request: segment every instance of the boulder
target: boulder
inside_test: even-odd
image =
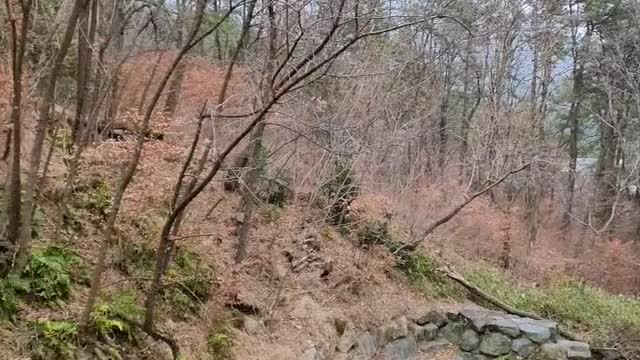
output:
[[[312,347],[308,349],[297,359],[300,360],[317,360],[319,357],[319,355],[315,347]]]
[[[536,323],[524,323],[519,325],[519,329],[532,341],[539,344],[543,343],[549,340],[551,336],[551,329]]]
[[[495,332],[491,332],[484,335],[480,344],[480,352],[487,355],[495,356],[499,356],[507,354],[511,351],[511,339],[507,336],[503,334]]]
[[[513,340],[512,345],[512,351],[518,355],[524,358],[528,358],[534,353],[536,349],[536,345],[532,341],[525,337]]]
[[[461,337],[460,347],[465,351],[472,351],[477,349],[480,343],[480,338],[478,334],[472,329],[468,329],[464,331]]]
[[[465,332],[466,328],[465,324],[457,322],[451,322],[439,330],[439,335],[441,336],[451,343],[455,345],[460,345],[462,338],[462,334]]]
[[[518,323],[514,322],[509,318],[493,318],[495,319],[490,319],[486,325],[486,329],[489,330],[502,333],[513,338],[518,337],[520,333],[520,329]]]
[[[535,355],[534,360],[566,360],[566,351],[563,347],[556,343],[545,343],[540,347],[540,351]]]
[[[376,353],[376,349],[375,338],[368,332],[364,332],[357,337],[357,343],[358,353],[364,355],[367,357],[372,357]]]
[[[438,328],[435,324],[431,323],[427,323],[427,324],[423,326],[416,324],[409,324],[408,327],[409,333],[414,337],[417,342],[422,342],[434,340],[437,334]]]
[[[342,353],[346,353],[357,346],[358,342],[358,338],[355,332],[351,329],[347,329],[342,335],[339,339],[336,346],[336,350]]]
[[[472,328],[478,332],[483,332],[486,325],[491,321],[497,318],[501,318],[505,315],[498,312],[482,309],[465,309],[461,311],[460,310],[459,315],[466,320],[472,327]]]
[[[408,337],[408,323],[407,318],[403,317],[396,320],[391,323],[383,325],[379,327],[374,330],[374,335],[376,342],[377,346],[381,347],[392,341],[402,338]]]
[[[445,326],[448,321],[447,317],[442,311],[432,310],[416,319],[415,322],[419,325],[425,325],[431,323],[435,325],[439,328]]]
[[[475,353],[463,352],[456,357],[456,360],[485,360],[489,359],[487,356],[480,354]]]
[[[419,349],[421,353],[425,354],[429,354],[433,355],[438,353],[450,347],[451,346],[447,343],[443,341],[428,341],[430,342],[426,342],[419,344]]]
[[[406,338],[402,338],[394,341],[386,345],[383,350],[384,355],[386,360],[406,360],[412,357],[417,351],[417,344],[413,338],[410,337]]]
[[[590,349],[588,344],[582,342],[566,340],[560,340],[556,343],[563,348],[565,352],[567,358],[572,360],[575,359],[591,359],[591,354]]]

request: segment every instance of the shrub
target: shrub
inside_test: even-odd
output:
[[[130,319],[134,319],[142,314],[142,309],[137,305],[135,295],[127,291],[115,295],[111,297],[110,301],[100,303],[96,305],[91,315],[91,326],[94,333],[98,335],[105,336],[112,339],[125,339],[131,341],[133,338],[133,329],[128,322],[124,321],[123,318]]]
[[[229,321],[218,321],[211,328],[207,339],[208,351],[212,360],[226,360],[232,358],[233,335]]]
[[[56,247],[50,247],[39,252],[33,253],[21,277],[25,281],[23,290],[33,297],[37,300],[46,302],[67,299],[70,295],[72,283],[72,269],[80,264],[79,258],[62,248]]]
[[[357,235],[359,246],[366,248],[376,245],[383,245],[392,244],[394,240],[391,234],[388,221],[370,220],[364,222]]]
[[[68,359],[73,358],[73,354],[76,348],[77,338],[77,327],[75,323],[70,321],[64,321],[47,320],[43,321],[36,321],[34,324],[34,336],[30,342],[31,354],[32,359],[37,360],[47,360]]]
[[[286,171],[281,171],[273,176],[261,175],[261,183],[259,192],[259,196],[261,199],[269,204],[282,208],[292,197],[291,182],[291,177]]]
[[[461,298],[464,294],[464,290],[460,287],[439,273],[438,269],[441,265],[437,260],[429,256],[417,253],[409,253],[400,259],[399,266],[407,276],[412,285],[427,295],[433,297],[443,297],[457,299]]]
[[[0,321],[14,321],[18,310],[17,299],[14,287],[6,279],[1,281],[0,282]]]
[[[105,218],[111,205],[112,197],[112,192],[108,183],[99,179],[92,179],[88,185],[77,188],[76,205],[81,208],[85,209],[98,218],[93,220],[100,220]]]
[[[175,260],[166,273],[167,282],[173,285],[165,290],[164,295],[165,300],[173,306],[174,312],[180,320],[185,320],[192,314],[196,314],[199,310],[202,303],[209,299],[213,282],[213,270],[203,262],[199,255],[193,252],[179,248],[176,253]]]

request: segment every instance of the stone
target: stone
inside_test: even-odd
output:
[[[409,337],[410,338],[402,338],[394,341],[386,345],[383,350],[384,355],[386,360],[406,360],[411,358],[417,351],[417,344],[413,338]]]
[[[483,332],[486,325],[492,320],[500,316],[501,314],[493,311],[476,309],[465,309],[460,311],[459,315],[466,320],[472,327],[472,328],[478,332]]]
[[[465,351],[472,351],[477,349],[480,343],[480,338],[475,331],[471,329],[466,329],[468,330],[464,331],[461,337],[460,347]]]
[[[356,333],[351,329],[347,329],[342,335],[339,339],[336,346],[336,350],[342,353],[346,353],[357,346],[358,340]]]
[[[525,337],[513,340],[512,345],[512,351],[518,355],[524,358],[528,358],[534,353],[536,349],[536,345],[532,341]]]
[[[445,326],[448,321],[447,316],[443,312],[435,310],[431,310],[414,321],[419,325],[425,325],[431,323],[435,325],[439,328]]]
[[[495,332],[491,332],[484,335],[481,342],[480,347],[480,352],[487,355],[495,356],[499,356],[507,354],[511,351],[511,339],[507,336],[503,334]]]
[[[441,336],[451,343],[455,345],[459,345],[462,339],[462,334],[465,332],[466,328],[465,324],[456,322],[451,322],[439,330],[439,335]]]
[[[566,354],[566,350],[560,345],[556,343],[545,343],[540,347],[540,351],[535,358],[535,360],[567,360]]]
[[[467,352],[463,352],[459,354],[458,354],[456,358],[456,360],[487,360],[488,358],[487,356],[480,354]]]
[[[551,329],[540,325],[535,323],[524,323],[519,325],[520,330],[531,340],[539,344],[543,343],[550,339],[551,335]]]
[[[438,328],[435,324],[431,323],[427,323],[426,325],[422,326],[415,324],[409,324],[408,329],[409,333],[414,337],[417,342],[422,342],[434,340],[437,334]]]
[[[368,332],[365,332],[357,336],[357,343],[358,353],[367,357],[372,357],[376,352],[376,346],[374,337]]]
[[[504,334],[513,338],[518,337],[520,333],[520,329],[518,323],[515,322],[508,318],[495,318],[488,321],[486,325],[486,329],[499,332]]]
[[[402,317],[388,324],[380,326],[374,331],[374,335],[377,345],[381,347],[392,341],[402,338],[408,337],[408,322],[406,318]]]
[[[419,344],[419,349],[421,353],[426,354],[436,354],[450,347],[451,346],[447,343],[443,341],[428,341],[430,342],[426,342]]]
[[[556,343],[560,346],[566,351],[566,355],[568,359],[591,359],[591,354],[590,349],[588,344],[582,342],[576,341],[564,340],[560,340]]]
[[[317,360],[318,358],[318,353],[314,346],[313,347],[308,349],[297,359],[300,360]]]

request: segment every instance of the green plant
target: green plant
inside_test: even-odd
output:
[[[452,282],[439,273],[438,269],[441,265],[436,259],[427,255],[416,253],[408,253],[400,259],[399,266],[407,276],[412,285],[420,290],[428,296],[439,297],[452,298],[456,299],[461,298],[464,293],[463,289]]]
[[[134,319],[142,314],[142,309],[137,305],[135,295],[131,292],[127,291],[112,296],[109,301],[99,303],[95,307],[91,315],[91,326],[94,333],[99,335],[108,337],[112,339],[122,339],[133,340],[133,329],[129,323],[122,319]]]
[[[55,247],[49,247],[41,251],[32,254],[26,267],[21,277],[25,282],[25,286],[23,290],[33,297],[37,300],[46,302],[67,299],[70,295],[72,283],[72,270],[74,266],[79,264],[79,258],[63,248]]]
[[[69,152],[72,148],[73,144],[71,136],[71,131],[64,129],[58,129],[57,133],[50,133],[48,136],[48,140],[53,146],[53,147],[61,150],[65,152]]]
[[[393,243],[393,237],[391,233],[388,221],[370,220],[364,222],[358,231],[357,236],[359,246],[366,248],[376,245],[384,245]]]
[[[231,325],[229,321],[218,321],[211,328],[207,339],[208,351],[212,360],[227,360],[232,358],[233,336],[231,329]]]
[[[0,282],[0,321],[14,321],[18,310],[17,299],[14,287],[6,279],[1,281]]]
[[[76,200],[76,206],[87,210],[91,215],[99,217],[95,220],[101,220],[105,218],[111,205],[112,197],[112,193],[111,188],[107,182],[99,179],[92,179],[88,185],[79,186],[77,189]]]
[[[173,306],[174,312],[181,320],[185,320],[190,314],[196,314],[200,308],[201,304],[209,299],[213,282],[213,270],[203,262],[199,255],[193,252],[178,247],[176,253],[174,263],[170,266],[166,274],[167,283],[173,284],[163,292],[165,300]]]
[[[287,171],[281,171],[271,177],[265,174],[261,177],[261,183],[259,193],[261,199],[269,204],[282,208],[292,197],[291,182],[291,177]]]
[[[353,172],[353,167],[350,158],[339,158],[335,163],[332,176],[329,181],[324,184],[321,189],[323,194],[327,201],[329,206],[328,222],[333,225],[345,225],[349,222],[348,215],[348,209],[351,203],[355,200],[359,193],[359,187],[356,182]]]
[[[280,219],[281,215],[281,208],[277,206],[273,205],[267,205],[262,208],[263,215],[268,223],[271,224],[275,223]]]
[[[30,343],[31,353],[32,359],[37,360],[68,359],[72,358],[76,348],[78,328],[74,322],[68,321],[44,320],[46,321],[37,321],[33,324],[34,328],[34,336]]]

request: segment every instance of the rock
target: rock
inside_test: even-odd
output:
[[[244,316],[242,322],[243,320],[242,325],[245,331],[250,335],[255,336],[261,333],[264,327],[261,321],[252,316]]]
[[[499,332],[514,338],[519,336],[520,332],[519,325],[515,322],[508,318],[495,318],[488,321],[486,325],[486,329]]]
[[[486,360],[489,358],[484,355],[475,353],[463,352],[456,357],[456,360]]]
[[[396,340],[386,345],[383,350],[384,355],[386,360],[404,360],[408,359],[412,356],[417,352],[417,345],[414,339],[409,337]]]
[[[524,323],[519,325],[520,330],[532,341],[540,344],[545,342],[550,339],[551,335],[551,330],[549,327],[545,327],[535,323]]]
[[[415,322],[420,325],[424,325],[430,323],[434,324],[439,328],[447,324],[448,320],[446,315],[442,311],[432,310],[419,317]]]
[[[535,360],[567,360],[566,354],[566,350],[560,345],[556,343],[546,343],[541,346],[538,354],[536,354]]]
[[[357,338],[357,343],[358,353],[367,357],[372,357],[376,352],[376,346],[374,337],[368,332],[360,334]]]
[[[409,333],[414,337],[417,342],[422,342],[434,340],[437,334],[438,328],[435,324],[431,323],[427,323],[426,325],[422,326],[415,324],[409,324],[408,329]]]
[[[409,336],[408,335],[408,323],[406,318],[402,317],[389,324],[383,325],[377,328],[374,332],[374,336],[376,340],[376,344],[381,347],[392,341]]]
[[[591,354],[590,349],[588,344],[582,342],[566,340],[560,340],[556,343],[560,346],[565,350],[566,357],[569,359],[591,359]]]
[[[509,337],[503,334],[494,332],[491,332],[484,335],[481,342],[480,347],[480,352],[487,355],[495,356],[499,356],[507,354],[511,351],[511,341]]]
[[[499,313],[487,310],[471,309],[465,309],[459,312],[461,317],[465,319],[472,327],[472,328],[478,332],[483,332],[485,326],[492,320],[497,316],[499,316]]]
[[[456,322],[451,322],[438,331],[440,336],[441,336],[451,343],[455,345],[459,345],[462,339],[462,334],[466,331],[466,327],[464,324]]]
[[[431,341],[419,344],[419,349],[421,353],[426,354],[436,354],[446,349],[450,346],[448,343],[441,341]]]
[[[480,343],[480,338],[475,331],[471,329],[467,329],[461,336],[461,340],[460,347],[465,351],[472,351],[477,349]]]
[[[336,350],[342,353],[346,353],[357,346],[358,338],[355,332],[351,329],[347,329],[342,335],[338,341],[336,346]]]
[[[300,360],[317,360],[318,358],[318,353],[314,346],[313,347],[308,349],[297,359]]]
[[[512,345],[512,351],[518,355],[524,358],[528,358],[534,353],[536,349],[536,345],[532,341],[525,337],[513,340]]]

